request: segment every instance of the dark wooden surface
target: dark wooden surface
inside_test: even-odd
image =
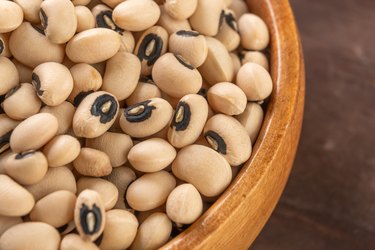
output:
[[[307,78],[307,94],[304,125],[299,151],[288,185],[277,207],[268,223],[253,245],[251,250],[350,250],[375,249],[375,0],[291,0],[302,37],[305,55]]]

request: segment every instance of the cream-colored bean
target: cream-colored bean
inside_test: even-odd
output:
[[[52,115],[57,119],[58,123],[58,128],[57,135],[60,135],[65,134],[71,129],[73,118],[75,111],[75,110],[74,106],[70,103],[65,101],[61,104],[53,107],[45,106],[39,111],[42,113],[48,113]]]
[[[243,14],[250,12],[249,11],[248,6],[244,0],[233,0],[231,4],[229,5],[229,9],[233,10],[235,13],[238,20]]]
[[[4,56],[10,58],[12,55],[9,49],[9,39],[10,33],[0,33],[0,56]]]
[[[141,81],[140,83],[139,81],[135,89],[131,95],[126,99],[126,103],[129,107],[130,106],[137,104],[137,103],[145,101],[152,98],[159,98],[161,97],[161,93],[158,87],[152,82]]]
[[[109,157],[105,153],[95,149],[87,148],[82,148],[78,157],[74,160],[73,164],[76,170],[82,175],[96,177],[100,177],[105,176],[111,174],[112,168]]]
[[[14,58],[13,57],[12,61],[15,66],[17,69],[19,76],[19,82],[23,83],[28,82],[26,83],[31,83],[32,81],[32,73],[33,69],[23,64]]]
[[[20,6],[17,4],[11,1],[0,1],[0,14],[1,12],[0,19],[0,33],[4,33],[9,32],[14,30],[21,25],[21,24],[23,20],[23,12]]]
[[[96,27],[105,28],[110,29],[117,32],[120,34],[125,31],[124,30],[117,26],[112,19],[112,9],[107,6],[103,4],[98,4],[100,5],[97,5],[91,10],[96,22]]]
[[[233,51],[237,49],[240,44],[240,36],[238,32],[238,28],[234,12],[230,10],[227,9],[222,12],[220,23],[219,31],[217,35],[214,37],[217,39],[226,47],[228,51]]]
[[[242,51],[240,57],[241,55],[241,61],[242,65],[243,65],[249,62],[258,64],[263,67],[268,71],[269,71],[269,61],[267,57],[264,53],[257,51]]]
[[[134,209],[138,211],[145,211],[150,210],[159,206],[165,203],[170,192],[175,188],[176,184],[176,180],[172,175],[165,171],[161,171],[153,173],[147,174],[142,176],[133,182],[128,188],[126,195],[126,199],[129,205]]]
[[[246,107],[245,111],[242,114],[235,117],[244,127],[248,133],[250,137],[252,144],[254,144],[261,128],[263,123],[264,113],[264,112],[261,106],[257,103],[249,102]]]
[[[43,0],[14,0],[14,2],[15,2],[22,8],[24,17],[25,20],[34,23],[38,23],[40,22],[39,11]]]
[[[14,226],[23,222],[23,221],[21,217],[9,217],[0,215],[0,238],[2,234],[10,228]]]
[[[62,240],[60,246],[60,250],[100,250],[98,246],[97,246],[92,242],[83,240],[79,235],[75,234],[67,234]]]
[[[161,12],[160,17],[157,23],[157,25],[159,25],[165,29],[166,29],[169,35],[170,35],[180,30],[186,30],[184,31],[192,30],[189,22],[187,19],[183,20],[178,20],[173,18],[168,14],[163,5],[160,6],[160,10]]]
[[[238,56],[234,53],[230,53],[230,56],[232,60],[233,64],[233,72],[234,78],[233,80],[235,81],[237,74],[242,65],[241,66],[241,62],[239,56]]]
[[[84,6],[78,5],[80,6],[75,6],[75,13],[77,21],[77,27],[76,32],[80,32],[91,29],[95,27],[95,19],[93,15],[90,10],[85,6]]]
[[[68,135],[58,135],[51,140],[45,145],[43,149],[43,153],[46,157],[48,161],[49,167],[58,167],[66,165],[74,161],[78,156],[80,152],[80,147],[81,149],[80,143],[75,137]]]
[[[6,167],[5,163],[10,156],[12,155],[12,151],[10,150],[6,150],[0,153],[0,174],[6,174],[5,169],[5,165]]]
[[[225,6],[222,0],[211,1],[213,0],[199,0],[197,5],[196,10],[189,20],[191,25],[193,29],[207,36],[214,36],[218,33],[221,14],[223,9]]]
[[[255,50],[259,51],[265,49],[269,45],[270,37],[267,25],[261,18],[253,14],[248,13],[241,16],[238,21],[238,26],[241,39],[241,45],[246,49],[251,50]]]
[[[0,73],[1,77],[0,82],[0,96],[5,94],[13,88],[17,86],[19,83],[19,77],[18,72],[16,67],[12,62],[11,60],[6,57],[2,56],[0,56]]]
[[[166,0],[164,6],[166,11],[171,17],[176,19],[179,20],[184,20],[188,18],[193,15],[197,8],[198,4],[198,0]]]
[[[120,50],[118,51],[123,51],[131,53],[133,53],[135,46],[135,41],[134,37],[132,33],[128,31],[123,31],[121,37],[120,36],[121,40]]]

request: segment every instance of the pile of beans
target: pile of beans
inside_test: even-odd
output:
[[[263,121],[262,103],[273,91],[266,52],[269,42],[269,32],[263,20],[249,12],[244,0],[167,0],[163,1],[141,0],[0,0],[0,250],[55,250],[90,250],[155,249],[161,246],[199,218],[203,213],[229,185],[241,166],[248,160]]]

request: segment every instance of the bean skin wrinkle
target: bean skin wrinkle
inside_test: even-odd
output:
[[[90,209],[85,205],[87,204],[82,204],[82,208],[80,210],[80,222],[85,234],[92,235],[98,232],[100,228],[101,224],[101,212],[99,208],[94,204],[92,209]]]
[[[124,114],[126,118],[126,120],[132,123],[141,122],[146,120],[151,117],[152,113],[152,110],[156,109],[156,107],[147,105],[152,101],[150,100],[146,100],[148,101],[145,101],[129,107],[125,109]]]
[[[221,136],[217,133],[213,131],[208,131],[204,135],[209,144],[213,147],[213,149],[220,153],[225,155],[227,152],[227,147],[225,142]]]
[[[104,124],[110,122],[116,114],[118,107],[117,103],[113,97],[109,95],[105,94],[98,97],[97,98],[92,106],[91,110],[91,114],[94,116],[100,116],[100,122]]]
[[[234,31],[238,32],[238,28],[236,22],[234,21],[236,21],[232,13],[228,12],[229,13],[225,13],[224,9],[221,14],[220,21],[220,25],[218,26],[221,26],[224,21],[228,24],[228,26],[232,28]]]
[[[152,33],[146,36],[143,40],[140,46],[140,48],[137,55],[140,60],[140,61],[147,60],[147,65],[149,66],[153,65],[160,56],[162,51],[163,45],[163,40],[158,36]],[[152,52],[150,53],[146,52],[148,51],[150,45],[153,45]]]
[[[184,131],[188,126],[190,121],[191,113],[190,108],[188,104],[184,102],[179,102],[178,107],[177,105],[176,111],[171,124],[171,127],[175,127],[176,129],[176,131]]]

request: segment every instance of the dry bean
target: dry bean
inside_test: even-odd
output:
[[[211,37],[206,37],[206,41],[208,46],[208,55],[206,60],[203,65],[199,67],[199,71],[203,77],[209,84],[213,85],[219,82],[231,82],[233,78],[233,63],[228,51],[222,43],[216,39]]]
[[[144,0],[128,0],[119,4],[114,8],[112,17],[117,26],[125,30],[132,31],[140,31],[145,30],[149,28],[154,25],[158,21],[160,14],[160,10],[158,5],[154,1]]]
[[[33,69],[32,69],[18,61],[14,58],[13,57],[12,61],[15,66],[17,69],[19,76],[19,82],[23,83],[24,82],[31,83],[32,81],[32,73]]]
[[[20,62],[25,65],[29,67],[34,68],[40,64],[47,62],[55,62],[62,63],[64,56],[64,52],[65,46],[62,44],[55,44],[50,41],[45,35],[42,29],[27,22],[23,22],[10,36],[9,41],[9,48],[13,56]]]
[[[249,11],[247,4],[244,0],[233,0],[231,4],[229,5],[229,9],[233,10],[235,13],[238,20],[243,14],[250,12]]]
[[[27,118],[38,113],[42,105],[42,104],[35,91],[33,86],[28,83],[22,83],[9,91],[5,97],[5,99],[2,104],[2,107],[7,115],[11,118],[17,120],[22,120]]]
[[[254,144],[257,137],[262,126],[264,114],[262,107],[257,103],[255,103],[249,102],[246,107],[245,111],[242,114],[235,117],[243,126],[249,134],[252,144]]]
[[[123,31],[121,37],[121,41],[120,50],[118,51],[123,51],[131,53],[133,53],[135,46],[135,41],[134,37],[132,33],[128,31]]]
[[[23,221],[21,217],[9,217],[0,215],[0,238],[2,234],[10,228],[14,226],[15,225],[22,223]]]
[[[235,84],[226,82],[221,82],[223,83],[218,83],[213,86],[209,89],[207,94],[208,98],[209,105],[214,109],[214,111],[228,115],[237,115],[243,113],[246,107],[247,102],[247,98],[244,92]]]
[[[240,69],[237,75],[236,84],[243,90],[247,97],[248,101],[260,101],[266,99],[271,93],[273,88],[273,84],[272,79],[268,71],[261,66],[255,63],[245,63]]]
[[[168,46],[168,35],[167,31],[163,28],[159,26],[154,26],[142,33],[142,35],[139,39],[135,49],[135,53],[138,57],[141,62],[142,68],[141,73],[146,76],[150,75],[153,67],[155,63],[162,55],[166,53]]]
[[[43,0],[13,0],[22,8],[23,12],[23,15],[25,20],[33,23],[38,23],[40,22],[39,11]]]
[[[105,223],[105,212],[103,203],[101,198],[98,193],[92,190],[87,189],[82,191],[77,198],[74,214],[74,220],[78,231],[81,237],[85,240],[91,241],[95,241],[102,233],[104,229]]]
[[[75,234],[68,234],[62,239],[60,247],[60,250],[100,250],[98,246],[97,246],[92,242],[83,240],[79,235]]]
[[[173,221],[178,224],[191,224],[202,214],[203,204],[201,196],[197,189],[191,184],[182,184],[174,189],[170,194],[167,200],[166,207],[167,214],[169,218]]]
[[[106,212],[106,219],[105,228],[103,234],[103,238],[100,244],[100,249],[107,249],[116,250],[127,249],[131,245],[135,238],[139,224],[136,217],[131,213],[127,211],[118,209],[114,210]]]
[[[11,57],[12,55],[9,49],[9,39],[10,33],[0,33],[0,56]]]
[[[206,40],[204,36],[195,31],[190,31],[180,30],[170,36],[169,41],[169,51],[175,54],[179,54],[192,64],[194,67],[198,67],[202,65],[205,61],[207,57],[208,53],[208,48]]]
[[[85,97],[78,107],[74,115],[73,120],[73,129],[75,134],[80,137],[90,138],[94,138],[99,136],[103,134],[112,126],[116,119],[119,109],[119,104],[115,97],[108,93],[103,91],[99,91],[88,95],[89,96]]]
[[[235,17],[235,15],[233,11],[227,9],[222,12],[220,20],[220,25],[218,34],[214,37],[217,39],[226,47],[228,51],[232,51],[236,49],[240,44],[240,37],[238,31],[237,23]]]
[[[252,150],[251,143],[250,139],[247,132],[243,126],[233,117],[221,114],[218,114],[209,119],[206,124],[204,130],[204,135],[206,139],[213,149],[225,157],[229,164],[233,166],[237,166],[245,162],[249,159]]]
[[[16,67],[12,62],[11,60],[6,57],[2,56],[0,56],[0,73],[1,77],[0,82],[0,95],[4,95],[13,88],[17,86],[19,83],[19,77],[18,72]]]
[[[35,205],[33,209],[30,213],[30,219],[33,221],[38,221],[46,223],[56,228],[62,227],[70,222],[74,217],[74,209],[76,201],[76,195],[68,191],[62,190],[50,194],[39,200]]]
[[[95,27],[95,19],[93,15],[90,10],[85,6],[76,6],[75,9],[75,13],[77,21],[77,27],[76,32],[80,32],[91,29]]]
[[[11,1],[0,1],[0,14],[1,12],[0,19],[0,33],[4,33],[9,32],[14,30],[21,25],[23,18],[23,12],[20,6],[17,4]]]
[[[160,17],[157,23],[157,25],[159,25],[166,29],[169,35],[170,35],[180,30],[187,30],[185,31],[191,30],[191,28],[190,24],[187,19],[183,20],[178,20],[171,17],[167,12],[164,6],[162,5],[160,6],[160,10],[161,12]]]
[[[241,16],[238,21],[238,25],[239,31],[241,38],[241,45],[246,49],[251,50],[255,50],[259,51],[264,49],[268,46],[270,38],[269,32],[266,23],[259,17],[253,14],[248,13]]]
[[[105,153],[109,156],[111,163],[112,167],[118,167],[126,163],[129,151],[133,147],[133,143],[131,139],[128,135],[121,133],[117,133],[107,132],[99,137],[92,139],[86,139],[86,145],[87,147],[99,150]]]
[[[43,146],[51,139],[56,135],[58,128],[58,121],[53,115],[45,113],[40,113],[30,117],[23,121],[14,129],[12,134],[10,138],[10,145],[13,151],[17,153],[32,150],[37,150]]]
[[[156,172],[161,170],[165,168],[172,163],[176,156],[176,151],[173,146],[166,141],[162,139],[158,138],[153,138],[139,143],[133,147],[131,149],[128,156],[129,161],[134,168],[139,171],[149,173]]]
[[[61,135],[67,133],[71,127],[72,125],[73,117],[75,112],[75,108],[74,107],[71,103],[67,102],[63,102],[62,104],[53,107],[45,106],[39,111],[42,113],[48,113],[54,116],[58,121],[58,128],[57,135]]]
[[[126,199],[129,205],[134,209],[138,211],[145,211],[150,210],[159,206],[165,203],[170,192],[175,188],[176,184],[176,180],[172,175],[165,171],[161,171],[153,173],[147,174],[142,176],[133,182],[128,188],[126,195]]]
[[[204,125],[207,119],[208,113],[208,106],[207,102],[204,97],[195,94],[191,94],[183,97],[178,104],[168,132],[168,139],[171,144],[177,148],[181,148],[191,144],[198,139],[203,130]]]
[[[12,178],[20,184],[25,185],[31,185],[37,183],[43,179],[47,172],[48,168],[48,163],[46,158],[41,152],[35,151],[29,151],[21,153],[12,153],[7,159],[5,163],[5,171],[8,176]]]
[[[227,161],[221,155],[210,148],[199,145],[191,145],[184,148],[179,151],[175,160],[172,165],[173,174],[178,178],[194,185],[199,191],[202,194],[209,197],[217,196],[223,192],[231,182],[232,175],[231,168]]]
[[[71,0],[71,1],[75,6],[82,5],[87,5],[92,1],[90,0]]]
[[[152,98],[159,98],[161,97],[161,93],[158,87],[152,82],[141,81],[140,83],[139,81],[135,89],[131,95],[126,99],[126,103],[129,107],[130,106],[137,104],[137,103],[145,101]]]
[[[74,35],[77,29],[77,18],[76,18],[74,6],[70,0],[44,0],[40,7],[40,15],[41,23],[44,29],[44,31],[49,40],[53,42],[58,44],[62,44],[68,42]]]
[[[168,123],[172,117],[173,109],[169,103],[163,99],[159,98],[153,98],[146,101],[136,104],[125,109],[121,116],[120,121],[120,125],[122,130],[127,134],[133,137],[141,138],[149,136],[156,133],[164,128]]]
[[[100,4],[96,6],[91,10],[96,22],[96,27],[105,28],[110,29],[117,32],[121,34],[125,31],[124,30],[118,27],[114,22],[112,18],[112,9],[103,4]]]
[[[80,147],[81,149],[80,143],[76,138],[69,135],[60,135],[55,137],[46,144],[43,149],[43,152],[47,159],[50,167],[58,167],[66,165],[74,161],[78,156],[80,152]]]
[[[108,92],[112,94],[116,97],[118,101],[124,100],[130,96],[135,89],[137,85],[141,71],[141,64],[137,56],[127,52],[119,52],[106,62],[106,67],[105,74],[104,74],[102,90]]]
[[[176,19],[179,20],[184,20],[188,18],[193,15],[196,10],[198,4],[198,0],[166,0],[164,6],[166,11],[171,17]]]
[[[133,243],[130,248],[132,250],[150,250],[157,249],[164,245],[168,240],[171,234],[172,230],[172,223],[165,213],[160,213],[158,212],[151,215],[141,224],[139,228],[135,239]]]
[[[234,53],[230,53],[230,56],[232,60],[233,64],[233,69],[234,81],[235,79],[237,74],[242,65],[241,66],[241,62],[239,56],[238,56]]]
[[[46,250],[56,250],[59,248],[60,240],[60,236],[56,229],[49,225],[45,223],[37,222],[25,222],[14,226],[9,229],[1,236],[0,241],[0,249],[5,250],[31,249]]]
[[[93,29],[85,30],[75,35],[68,43],[66,47],[66,53],[70,60],[77,63],[87,63],[92,64],[101,62],[105,61],[115,55],[119,49],[121,44],[120,38],[119,34],[109,29],[103,28],[95,28]]]
[[[158,87],[164,92],[171,96],[179,98],[183,97],[184,95],[197,93],[200,89],[202,85],[202,77],[197,69],[193,66],[184,58],[182,56],[171,53],[167,53],[158,59],[155,64],[152,71],[152,75],[153,79]]]
[[[71,170],[66,167],[59,167],[57,168],[49,168],[46,175],[41,181],[37,183],[32,185],[26,186],[26,189],[33,195],[35,200],[37,201],[49,194],[58,191],[62,190],[66,190],[71,192],[75,194],[77,189],[76,186],[76,182],[73,174]]]
[[[258,51],[242,51],[240,55],[241,57],[241,61],[242,65],[243,65],[249,62],[258,64],[263,67],[268,71],[269,71],[269,64],[267,56],[263,53]]]
[[[87,148],[82,148],[78,157],[74,160],[73,164],[76,170],[82,175],[96,177],[100,177],[105,176],[111,174],[112,168],[109,157],[105,153],[95,149]]]
[[[6,115],[4,114],[0,114],[0,125],[1,123],[0,130],[0,154],[7,150],[9,147],[10,138],[13,130],[18,126],[19,122],[14,120],[10,118]]]
[[[207,36],[214,36],[218,33],[221,14],[222,11],[225,6],[222,0],[213,1],[211,0],[199,0],[196,10],[189,20],[191,25],[193,29]]]

